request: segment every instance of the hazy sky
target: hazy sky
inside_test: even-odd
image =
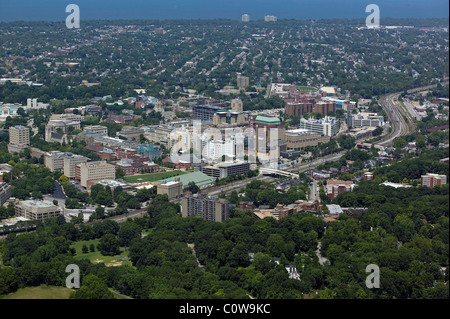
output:
[[[334,18],[365,18],[368,14],[364,12],[367,5],[373,3],[379,5],[381,18],[388,17],[404,18],[413,17],[417,18],[449,17],[449,0],[318,0],[0,0],[0,21],[31,20],[41,20],[64,21],[68,14],[64,11],[67,5],[72,3],[79,5],[81,19],[91,20],[96,19],[182,19],[201,18],[208,19],[217,18],[240,19],[243,13],[248,13],[251,20],[263,19],[264,15],[275,15],[280,19],[286,18],[307,19]]]

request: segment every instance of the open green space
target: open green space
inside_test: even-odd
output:
[[[189,172],[177,171],[171,171],[167,172],[153,173],[145,174],[128,176],[124,177],[124,180],[130,183],[136,183],[138,179],[142,179],[142,181],[147,182],[151,182],[160,180],[171,177],[176,176],[182,175],[187,173]]]
[[[70,294],[73,290],[66,287],[50,286],[45,285],[41,285],[36,287],[31,287],[21,288],[14,292],[4,296],[0,298],[5,299],[69,299]]]
[[[318,88],[307,86],[298,86],[296,87],[298,90],[305,91],[316,91],[317,89]]]
[[[75,259],[89,259],[93,263],[103,263],[107,266],[133,265],[130,260],[129,262],[128,256],[128,252],[125,248],[121,247],[121,254],[113,256],[104,256],[97,250],[97,246],[100,240],[101,239],[92,239],[94,240],[82,241],[78,241],[72,244],[71,247],[75,248],[76,252]],[[95,250],[94,252],[88,251],[87,253],[83,253],[82,250],[83,245],[85,245],[89,248],[91,244],[94,244]]]

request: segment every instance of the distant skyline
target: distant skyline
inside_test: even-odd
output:
[[[449,18],[449,0],[367,0],[276,0],[163,0],[67,0],[0,0],[0,21],[64,21],[68,14],[64,9],[69,3],[77,4],[80,8],[81,20],[148,19],[210,19],[223,18],[237,20],[241,20],[242,14],[250,14],[250,21],[261,20],[267,15],[275,15],[279,19],[321,19],[342,18],[347,19],[364,18],[369,14],[364,11],[367,5],[373,3],[379,5],[381,19],[389,17],[396,18]]]

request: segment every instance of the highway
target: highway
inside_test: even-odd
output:
[[[393,140],[398,137],[407,135],[411,134],[415,132],[417,128],[412,116],[408,110],[407,106],[403,107],[398,99],[402,92],[398,92],[396,93],[388,94],[381,97],[380,102],[381,105],[387,114],[392,127],[392,131],[381,139],[376,144],[384,146],[389,146],[393,144]],[[431,85],[407,90],[407,93],[413,93],[425,90],[436,87],[438,84]],[[444,81],[440,84],[449,84],[448,79],[444,79]]]

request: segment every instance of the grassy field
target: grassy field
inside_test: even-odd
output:
[[[122,254],[113,256],[103,256],[96,248],[98,243],[100,239],[93,239],[95,240],[83,241],[78,241],[70,246],[76,249],[76,254],[75,259],[89,259],[93,263],[103,263],[107,266],[133,265],[130,260],[129,262],[128,255],[128,251],[124,248],[120,248]],[[95,248],[94,253],[89,250],[86,254],[82,252],[82,248],[84,244],[89,248],[90,244],[94,244]]]
[[[153,173],[145,174],[128,176],[124,177],[124,180],[130,183],[136,183],[139,178],[146,182],[151,182],[160,180],[175,176],[182,175],[187,173],[189,172],[175,171],[170,171],[168,172]]]
[[[297,86],[296,88],[302,91],[316,91],[317,89],[317,88],[306,86]]]
[[[51,286],[41,285],[42,286],[21,288],[16,291],[5,296],[1,299],[69,299],[70,293],[74,290],[64,287]]]

